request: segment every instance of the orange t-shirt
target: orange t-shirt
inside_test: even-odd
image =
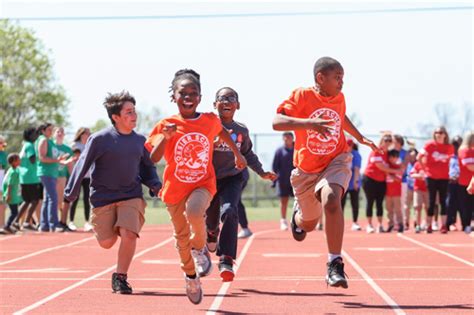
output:
[[[216,182],[215,173],[212,162],[213,154],[213,144],[215,137],[219,134],[222,129],[221,121],[214,113],[200,113],[199,117],[192,119],[183,119],[180,115],[175,115],[160,121],[150,133],[145,145],[148,150],[151,151],[154,138],[160,133],[166,124],[172,123],[176,124],[177,130],[175,136],[168,140],[165,147],[164,158],[166,161],[163,178],[163,186],[159,195],[162,200],[167,204],[176,204],[186,197],[194,190],[198,188],[206,188],[213,196],[216,192]]]
[[[278,106],[277,113],[296,118],[320,118],[333,120],[334,131],[331,135],[327,135],[327,139],[314,130],[294,130],[296,138],[294,149],[294,166],[308,173],[319,173],[325,169],[336,156],[346,151],[347,144],[343,130],[346,108],[344,96],[341,92],[336,97],[325,97],[316,92],[315,88],[312,87],[308,88],[301,88],[294,90],[288,99]]]

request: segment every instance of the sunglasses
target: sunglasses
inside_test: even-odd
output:
[[[435,131],[434,134],[444,134],[444,132],[442,131]]]
[[[392,139],[388,138],[383,139],[384,142],[392,142]]]
[[[226,102],[226,101],[230,103],[234,103],[238,101],[238,98],[235,96],[218,96],[216,99],[217,102]]]

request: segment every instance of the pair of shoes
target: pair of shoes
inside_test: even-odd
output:
[[[218,235],[219,232],[217,231],[215,232],[211,231],[207,231],[207,242],[206,244],[208,251],[213,253],[216,252],[217,247]]]
[[[93,230],[93,225],[91,223],[87,222],[85,222],[83,230],[85,231],[83,232],[89,232]]]
[[[196,273],[197,273],[199,277],[204,277],[210,274],[212,270],[212,263],[210,255],[206,245],[201,250],[192,249],[191,252],[195,265]]]
[[[392,224],[393,225],[389,225],[386,231],[388,233],[389,233],[394,229],[394,225]]]
[[[74,222],[70,221],[72,222],[69,222],[68,227],[71,231],[76,231],[77,229],[76,224],[75,226]]]
[[[194,304],[200,304],[203,298],[203,293],[201,285],[199,276],[195,275],[197,276],[193,279],[186,276],[185,275],[186,289],[186,294],[189,300]]]
[[[286,220],[287,219],[280,219],[280,230],[284,231],[287,230],[288,230],[288,224]]]
[[[442,234],[447,234],[448,232],[448,227],[446,225],[442,225],[440,231]]]
[[[241,239],[247,238],[253,235],[252,231],[248,228],[242,228],[240,232],[238,234],[238,238]]]
[[[112,291],[113,293],[126,294],[132,294],[132,288],[128,282],[127,279],[127,274],[115,273],[113,273],[112,278]]]
[[[346,279],[346,275],[344,271],[344,264],[342,258],[339,257],[330,262],[327,263],[327,273],[326,280],[327,284],[333,287],[341,287],[346,289],[348,288],[348,284]]]
[[[302,241],[305,239],[307,232],[298,227],[295,220],[295,217],[297,213],[297,210],[295,210],[292,215],[291,224],[291,229],[293,238],[297,241]]]
[[[351,230],[354,231],[360,231],[361,229],[360,225],[358,223],[354,222],[351,227]]]
[[[377,233],[385,233],[386,232],[383,227],[382,225],[379,225],[377,229]]]
[[[220,276],[223,282],[229,282],[233,281],[235,274],[233,267],[234,262],[232,257],[222,255],[219,261],[219,262],[218,266],[220,274]]]
[[[366,231],[368,234],[371,234],[375,232],[375,230],[373,226],[369,224],[368,226],[367,224]]]

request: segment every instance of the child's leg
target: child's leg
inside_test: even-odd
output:
[[[281,219],[285,219],[286,221],[287,213],[287,209],[289,198],[289,196],[281,196],[280,199],[280,209]]]
[[[329,254],[336,255],[340,255],[342,250],[342,246],[344,230],[344,218],[340,201],[342,197],[343,189],[342,187],[336,184],[324,185],[321,191],[321,201],[326,217],[326,235]]]
[[[5,226],[9,228],[11,226],[15,219],[18,214],[18,205],[16,204],[9,204],[10,211],[10,215]]]
[[[202,188],[198,188],[191,193],[187,199],[185,206],[185,209],[187,220],[189,223],[188,229],[190,228],[191,233],[189,237],[189,243],[191,248],[199,250],[203,248],[206,244],[206,231],[205,218],[204,218],[206,211],[210,204],[212,197],[210,193],[206,189]]]
[[[3,201],[3,194],[0,190],[0,229],[1,227],[2,229],[5,224],[5,215],[6,205]]]
[[[119,230],[121,240],[119,249],[118,253],[117,268],[115,272],[125,274],[127,273],[136,250],[136,246],[137,234],[124,228],[120,227]]]
[[[211,201],[210,206],[207,208],[206,213],[206,227],[207,233],[211,233],[217,237],[219,233],[219,228],[220,206],[220,200],[219,195],[220,191],[218,191]]]
[[[398,228],[403,227],[403,220],[401,198],[400,196],[395,196],[397,197],[393,197],[393,205],[394,209],[395,219],[399,226],[398,227]]]
[[[388,196],[385,197],[385,202],[387,211],[388,225],[389,227],[393,227],[394,225],[394,197]]]

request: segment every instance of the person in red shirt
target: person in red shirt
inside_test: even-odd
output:
[[[402,183],[402,174],[388,174],[386,178],[386,184],[387,186],[385,199],[386,203],[388,221],[388,225],[387,232],[391,232],[395,226],[395,221],[397,224],[397,231],[402,234],[404,230],[403,219],[401,207]],[[402,164],[400,160],[400,153],[397,149],[392,149],[388,151],[388,163],[390,168],[395,169],[399,169],[403,170]]]
[[[393,169],[388,166],[387,152],[393,141],[391,134],[385,134],[380,138],[379,147],[382,151],[382,152],[373,151],[369,154],[367,167],[365,168],[362,184],[367,201],[366,206],[366,214],[368,222],[366,229],[367,233],[374,233],[375,231],[372,223],[373,211],[374,202],[377,210],[376,212],[378,223],[377,232],[381,233],[385,232],[382,224],[383,218],[383,203],[386,191],[386,178],[387,174],[402,174],[402,169]]]
[[[426,183],[426,175],[423,164],[419,161],[417,161],[410,172],[409,176],[414,179],[414,198],[415,220],[415,233],[421,233],[421,215],[423,206],[427,212],[429,199]]]
[[[458,181],[458,195],[460,199],[462,218],[462,227],[465,233],[471,233],[471,221],[474,210],[474,195],[470,193],[468,187],[474,180],[474,131],[468,131],[464,137],[458,152],[458,156],[460,168],[460,175]]]
[[[206,211],[216,191],[216,177],[212,162],[213,158],[213,143],[217,136],[228,145],[235,156],[235,164],[238,169],[242,169],[247,166],[245,158],[241,154],[228,132],[222,128],[220,119],[213,113],[200,113],[196,111],[201,99],[201,90],[199,74],[192,70],[184,69],[176,73],[171,85],[172,99],[178,106],[179,114],[163,119],[152,130],[145,145],[151,153],[151,159],[155,164],[164,156],[166,163],[163,178],[163,186],[159,195],[167,207],[174,229],[174,235],[181,262],[181,268],[185,275],[187,297],[192,303],[199,304],[202,300],[203,294],[199,277],[207,276],[212,270],[211,258],[206,246],[206,232],[205,217]]]
[[[433,134],[433,140],[427,142],[424,147],[421,153],[421,161],[424,165],[427,177],[427,181],[429,196],[429,204],[427,222],[427,232],[432,234],[432,220],[434,213],[437,195],[439,195],[439,202],[441,209],[442,225],[440,232],[444,234],[448,233],[448,228],[446,224],[447,218],[447,211],[446,202],[449,180],[449,162],[452,155],[454,155],[454,147],[449,142],[449,137],[445,127],[438,127]]]
[[[372,141],[366,138],[359,132],[346,115],[346,106],[344,96],[341,92],[343,84],[344,71],[342,65],[335,59],[328,57],[323,57],[316,61],[313,70],[315,86],[307,88],[301,88],[294,90],[288,99],[278,106],[276,115],[273,121],[273,129],[279,131],[295,131],[294,162],[295,167],[290,178],[295,197],[294,208],[291,223],[291,227],[293,238],[298,241],[304,241],[307,232],[313,231],[324,210],[326,221],[326,236],[329,253],[328,257],[326,281],[330,286],[348,288],[344,272],[344,266],[341,254],[342,248],[344,228],[344,219],[341,204],[341,199],[348,186],[351,176],[351,155],[348,151],[344,132],[351,134],[355,139],[377,151],[378,149]]]

